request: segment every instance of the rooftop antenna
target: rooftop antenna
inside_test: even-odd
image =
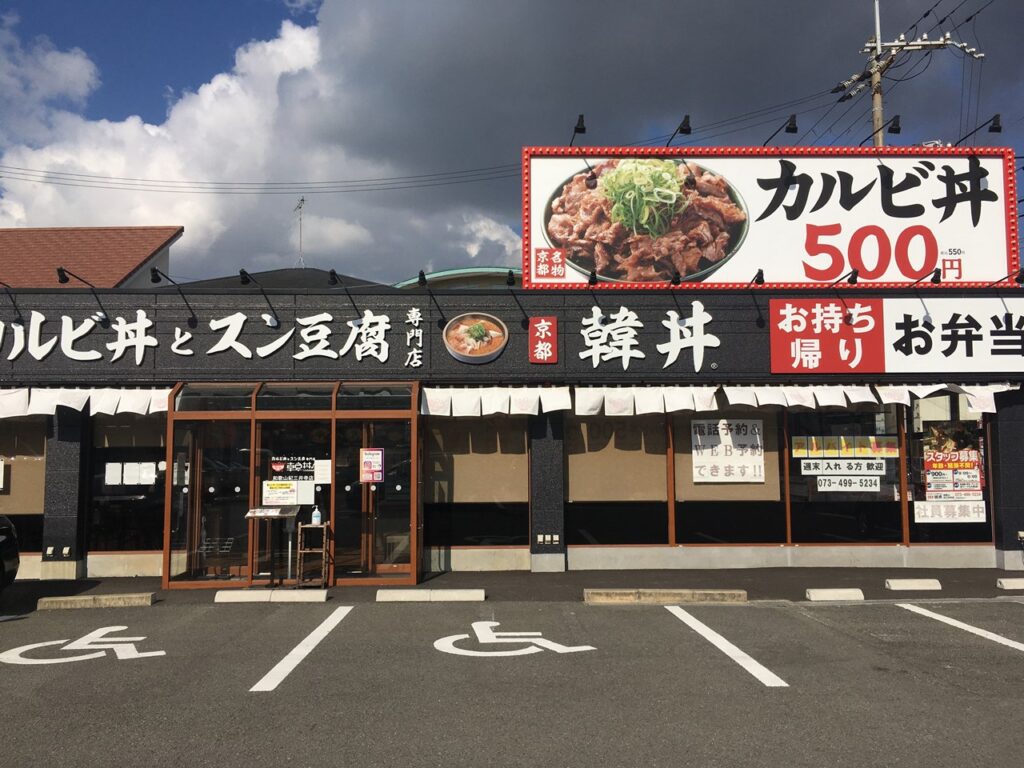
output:
[[[300,268],[305,269],[306,267],[303,254],[303,235],[302,212],[305,201],[304,196],[301,196],[297,204],[293,210],[293,212],[298,212],[299,249],[298,258]]]

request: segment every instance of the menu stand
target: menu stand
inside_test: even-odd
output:
[[[300,505],[287,505],[279,507],[259,507],[248,510],[245,518],[254,519],[258,522],[262,521],[273,522],[284,522],[287,536],[286,565],[286,573],[283,579],[277,572],[272,573],[272,581],[282,581],[292,578],[293,535],[295,530],[297,516],[300,509]],[[270,559],[272,569],[276,571],[275,559],[272,555]],[[257,531],[257,548],[258,546],[258,529]]]
[[[326,587],[327,575],[328,540],[328,524],[305,524],[299,523],[298,528],[298,553],[296,587],[311,586]],[[319,576],[315,570],[310,577],[306,576],[306,561],[307,555],[318,555],[320,564]],[[318,543],[310,544],[309,538],[313,539]],[[319,531],[319,538],[315,535]]]

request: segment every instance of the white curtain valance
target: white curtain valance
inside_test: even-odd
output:
[[[787,386],[783,388],[789,407],[798,406],[809,408],[815,408],[815,398],[813,388],[804,386]]]
[[[604,388],[600,387],[587,387],[583,388],[577,387],[575,390],[575,414],[581,416],[591,416],[600,414],[604,403]]]
[[[654,387],[633,387],[634,410],[637,415],[665,412],[665,405],[663,391],[661,387],[652,386]]]
[[[663,398],[666,412],[674,412],[686,410],[694,410],[694,400],[692,390],[688,387],[672,386],[662,388]]]
[[[756,390],[752,387],[732,386],[723,386],[722,388],[730,405],[739,405],[758,406],[758,399]]]
[[[510,402],[509,413],[513,415],[536,415],[539,413],[540,393],[540,388],[526,387],[514,388],[510,390]]]
[[[152,398],[152,390],[122,390],[117,404],[116,413],[119,414],[127,413],[139,415],[147,415]]]
[[[116,413],[122,391],[115,389],[98,389],[92,391],[90,398],[90,415],[94,416],[99,414],[108,415],[112,415]]]
[[[151,390],[151,395],[149,407],[149,413],[152,414],[167,412],[168,408],[168,401],[171,390],[168,388],[166,389],[155,389]]]
[[[421,413],[425,415],[444,416],[451,416],[451,409],[452,389],[433,388],[425,387],[423,390],[423,397],[421,405]]]
[[[693,395],[694,407],[695,411],[713,411],[718,409],[716,400],[716,396],[718,389],[717,385],[709,387],[693,387],[691,390]]]
[[[909,407],[911,403],[911,392],[909,386],[901,385],[876,385],[875,389],[882,404],[901,404]]]
[[[451,399],[451,413],[453,417],[472,417],[481,415],[481,389],[476,389],[468,388],[466,389],[453,389]]]
[[[558,411],[571,410],[572,406],[571,394],[570,387],[545,387],[540,389],[540,401],[543,412],[548,413]]]
[[[630,416],[634,415],[634,396],[632,387],[607,387],[604,393],[604,412],[606,416]]]
[[[26,388],[16,388],[18,389],[0,390],[0,418],[18,417],[28,415],[29,397],[29,390]]]
[[[507,414],[509,410],[510,396],[507,388],[499,387],[489,387],[480,390],[481,413],[485,416],[496,414]]]
[[[776,386],[751,387],[754,392],[759,406],[772,405],[787,407],[788,403],[784,388]]]
[[[833,386],[820,385],[812,387],[814,397],[820,407],[844,407],[847,405],[846,396],[843,387],[839,386]]]

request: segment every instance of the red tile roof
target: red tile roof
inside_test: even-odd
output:
[[[18,228],[0,229],[0,280],[17,288],[83,288],[82,284],[73,279],[64,286],[58,282],[56,267],[62,266],[101,288],[116,287],[153,256],[183,234],[182,226],[142,226],[137,227],[55,228]]]

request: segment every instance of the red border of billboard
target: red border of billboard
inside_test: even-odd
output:
[[[1018,221],[1015,208],[1017,196],[1014,169],[1015,156],[1012,148],[984,147],[777,147],[524,147],[522,156],[523,212],[522,288],[537,290],[733,290],[737,289],[766,290],[794,289],[817,290],[831,286],[821,283],[767,283],[762,284],[682,282],[676,287],[667,281],[640,283],[598,283],[592,286],[585,282],[560,285],[536,285],[530,281],[530,159],[535,156],[550,157],[622,157],[637,156],[778,157],[843,156],[882,157],[888,156],[963,157],[974,156],[1003,159],[1006,210],[1007,279],[1020,269]],[[925,281],[914,287],[931,290],[990,287],[990,282],[963,282],[952,284],[935,284]],[[909,287],[910,282],[894,283],[859,282],[852,286],[844,282],[834,288],[847,290]],[[1013,282],[996,281],[1003,287],[1023,287]]]

